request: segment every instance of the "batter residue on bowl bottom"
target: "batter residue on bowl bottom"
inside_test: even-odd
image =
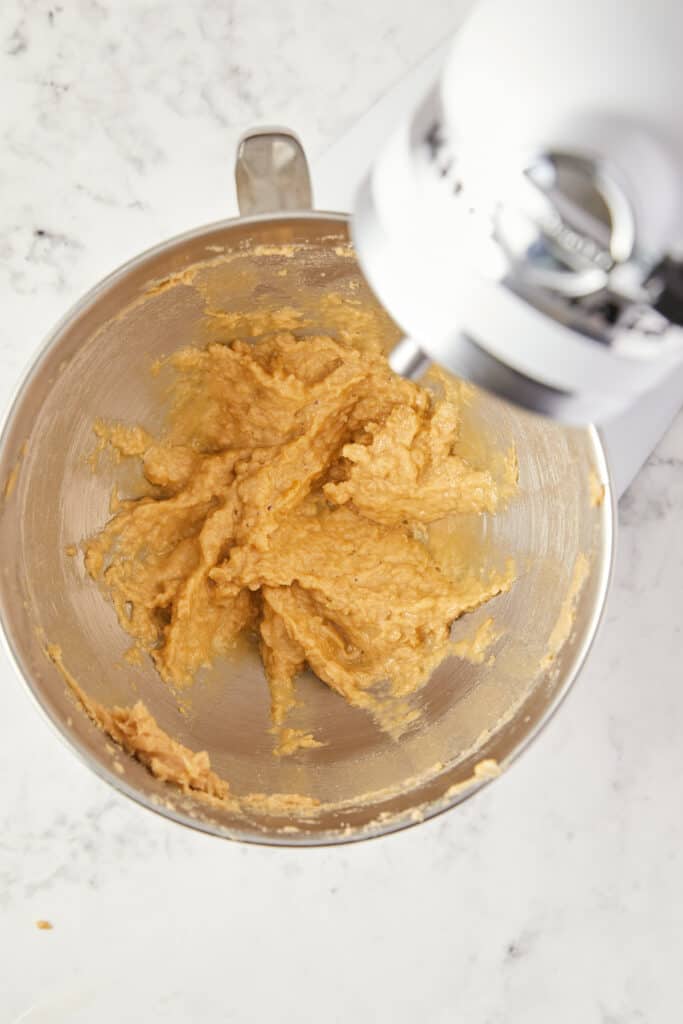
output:
[[[190,683],[195,673],[233,646],[243,630],[257,631],[268,684],[278,754],[317,744],[315,736],[286,727],[287,714],[296,703],[295,678],[306,665],[351,705],[368,710],[383,727],[398,734],[417,714],[408,701],[453,647],[449,633],[453,621],[510,587],[514,574],[511,564],[502,573],[471,567],[448,573],[429,544],[430,525],[451,515],[495,513],[515,474],[513,455],[501,480],[485,465],[472,465],[457,451],[463,386],[434,373],[429,389],[393,375],[379,345],[360,348],[327,336],[300,338],[290,331],[277,331],[253,343],[235,342],[181,350],[168,359],[176,374],[168,430],[156,440],[139,427],[97,423],[101,444],[140,461],[150,490],[138,499],[121,502],[101,532],[86,544],[86,565],[93,578],[104,580],[123,628],[151,655],[162,679],[176,687]],[[124,724],[111,720],[123,739]]]
[[[353,801],[323,802],[309,796],[292,792],[267,794],[255,792],[239,795],[232,792],[229,782],[212,770],[209,755],[204,751],[195,752],[171,737],[160,727],[143,702],[139,701],[131,707],[107,707],[91,698],[64,664],[61,648],[55,644],[45,643],[45,654],[55,666],[91,720],[125,751],[146,766],[155,777],[176,787],[184,793],[211,807],[244,814],[283,817],[289,821],[281,833],[299,831],[290,821],[296,820],[304,824],[318,814],[345,809],[350,803],[357,807],[396,795],[398,786],[359,795]],[[472,775],[453,785],[444,793],[443,799],[448,800],[476,783],[497,777],[501,769],[495,759],[485,758],[475,764]],[[432,773],[443,769],[443,764],[434,764],[424,775],[402,779],[401,784],[406,788],[421,782]],[[425,810],[417,805],[410,812],[410,821],[421,821]],[[369,827],[402,815],[388,813],[379,816]],[[123,766],[114,758],[113,767],[123,773]]]
[[[143,702],[139,701],[132,707],[107,707],[91,698],[65,666],[60,646],[47,643],[45,652],[61,674],[91,720],[127,752],[147,767],[155,777],[178,786],[184,792],[199,798],[213,806],[219,806],[227,810],[263,812],[277,815],[294,813],[304,817],[318,809],[319,801],[303,795],[293,793],[273,794],[252,793],[238,797],[230,791],[229,783],[212,770],[208,754],[204,751],[195,752],[171,737],[160,727]]]

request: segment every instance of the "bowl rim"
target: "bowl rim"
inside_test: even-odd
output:
[[[500,776],[473,778],[465,782],[450,797],[442,795],[420,806],[418,816],[412,811],[404,811],[385,821],[374,821],[351,830],[330,830],[317,833],[298,832],[264,833],[222,825],[202,817],[194,817],[139,790],[91,754],[82,742],[42,699],[41,688],[22,665],[21,658],[13,643],[0,605],[0,641],[14,670],[17,682],[55,733],[74,755],[102,780],[141,807],[177,824],[220,838],[268,847],[309,848],[344,845],[392,834],[436,818],[472,797]],[[351,218],[347,213],[318,210],[287,210],[221,219],[174,235],[144,250],[118,266],[85,292],[56,323],[27,362],[0,417],[0,460],[4,457],[14,418],[33,379],[39,372],[44,359],[69,325],[93,305],[103,293],[150,260],[174,247],[213,233],[256,224],[302,220],[333,221],[347,229]],[[521,737],[499,767],[501,776],[543,731],[567,696],[581,672],[603,621],[607,597],[614,568],[617,518],[617,502],[605,448],[597,427],[591,424],[586,426],[600,478],[605,488],[602,506],[600,573],[590,616],[562,683],[533,727]]]

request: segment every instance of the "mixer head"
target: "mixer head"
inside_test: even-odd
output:
[[[462,31],[440,81],[410,121],[400,127],[359,191],[353,234],[362,267],[379,298],[411,338],[394,354],[393,366],[408,373],[422,364],[417,351],[516,403],[570,423],[602,421],[630,406],[640,394],[658,385],[683,357],[683,135],[671,99],[683,85],[680,61],[665,41],[683,30],[683,11],[670,0],[660,0],[647,12],[637,2],[549,6],[538,0],[523,0],[512,21],[500,0],[483,0]]]

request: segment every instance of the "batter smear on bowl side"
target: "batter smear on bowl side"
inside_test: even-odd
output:
[[[463,385],[434,372],[427,388],[395,376],[382,353],[324,336],[298,337],[290,331],[275,331],[254,342],[211,343],[206,349],[185,348],[168,358],[175,378],[168,427],[159,439],[136,427],[97,423],[101,444],[140,460],[150,491],[140,498],[119,503],[112,518],[86,546],[86,569],[109,590],[121,625],[152,658],[162,679],[176,687],[190,683],[196,672],[233,647],[243,631],[256,632],[269,687],[278,754],[318,744],[313,735],[286,727],[287,714],[296,704],[295,678],[306,666],[349,703],[372,713],[383,727],[400,732],[412,717],[406,699],[416,692],[453,647],[449,634],[453,622],[511,586],[515,573],[510,563],[504,571],[446,573],[428,546],[430,525],[451,515],[495,513],[510,488],[485,465],[471,465],[458,450]]]

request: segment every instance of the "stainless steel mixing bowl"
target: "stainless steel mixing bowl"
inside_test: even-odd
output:
[[[85,575],[81,557],[69,557],[64,550],[96,532],[108,517],[113,472],[123,490],[136,491],[136,474],[124,465],[94,474],[88,462],[96,416],[159,428],[163,418],[163,380],[148,373],[152,361],[180,346],[223,335],[212,312],[305,307],[317,329],[335,331],[339,325],[325,297],[332,290],[378,312],[354,259],[343,253],[348,237],[346,216],[308,211],[254,216],[221,222],[168,241],[131,261],[91,291],[53,332],[24,382],[6,420],[0,449],[0,480],[9,482],[0,513],[0,613],[9,650],[35,699],[71,747],[104,779],[148,808],[216,835],[253,841],[300,845],[348,841],[397,829],[453,806],[487,782],[494,760],[503,771],[551,715],[573,682],[593,639],[606,595],[613,542],[613,506],[603,451],[595,430],[566,430],[531,417],[482,393],[470,410],[478,428],[503,449],[514,442],[519,456],[519,495],[505,512],[493,518],[461,519],[452,526],[491,564],[510,553],[520,576],[511,591],[455,625],[455,637],[467,636],[490,613],[501,635],[493,649],[496,659],[474,666],[454,657],[441,666],[419,696],[422,719],[398,741],[390,739],[366,716],[309,676],[300,683],[305,705],[296,724],[311,728],[327,745],[281,761],[272,755],[267,689],[257,654],[248,649],[202,673],[191,691],[191,705],[181,709],[150,663],[132,667],[122,659],[129,644],[104,593]],[[244,815],[210,807],[158,781],[142,765],[122,753],[87,719],[45,651],[46,641],[60,644],[66,666],[92,696],[110,706],[144,700],[162,727],[191,748],[208,750],[215,771],[230,781],[234,792],[293,792],[321,799],[321,812],[308,819],[269,813]],[[590,562],[589,576],[575,603],[573,626],[554,660],[544,656],[571,619],[571,585],[576,558],[583,552]],[[594,504],[592,473],[607,484],[604,503]]]

